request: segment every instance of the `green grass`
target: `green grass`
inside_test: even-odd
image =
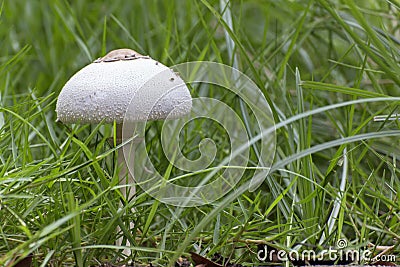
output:
[[[259,263],[255,253],[257,244],[266,243],[278,248],[303,250],[313,247],[318,251],[336,244],[338,239],[346,239],[353,248],[361,249],[370,243],[379,246],[395,245],[392,253],[400,260],[400,171],[399,121],[373,122],[373,116],[399,113],[400,79],[400,1],[328,1],[324,0],[232,1],[232,25],[223,18],[219,1],[28,1],[1,1],[0,16],[0,184],[0,266],[34,252],[34,266],[85,266],[124,259],[114,241],[122,235],[132,243],[133,256],[126,259],[160,266],[171,265],[180,256],[192,251],[209,257],[218,252],[247,267]],[[121,200],[116,165],[116,150],[106,141],[114,133],[111,125],[64,125],[56,122],[55,103],[61,88],[76,71],[110,50],[126,46],[154,58],[166,65],[205,60],[236,66],[257,84],[270,104],[277,127],[277,149],[272,171],[260,188],[252,192],[247,191],[259,157],[257,140],[251,145],[249,167],[239,185],[216,203],[193,208],[180,208],[160,203],[139,189],[134,200]],[[211,168],[219,165],[231,150],[223,128],[214,123],[195,120],[181,135],[182,152],[193,160],[199,156],[198,144],[203,137],[216,140],[219,150]],[[234,96],[214,86],[192,85],[192,97],[206,96],[216,98],[230,105],[244,121],[253,139],[259,134],[254,115]],[[178,177],[186,173],[171,166],[161,151],[161,121],[148,124],[147,144],[153,164],[164,177]],[[129,221],[135,221],[135,229],[128,231]],[[195,176],[199,181],[209,173],[205,172]],[[181,179],[180,183],[193,183],[188,179]]]

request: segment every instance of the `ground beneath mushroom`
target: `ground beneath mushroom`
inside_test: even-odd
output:
[[[191,251],[191,259],[181,257],[175,262],[175,267],[245,267],[241,264],[235,263],[229,259],[224,257],[218,253],[215,254],[209,259]],[[326,261],[306,262],[292,262],[292,266],[316,266],[314,267],[343,266],[355,267],[364,266],[400,266],[392,262],[376,262],[370,265],[349,265],[352,263],[330,262]],[[102,264],[89,266],[92,267],[155,267],[150,263],[146,265],[137,263],[121,265],[116,265],[108,263],[104,263]],[[33,255],[30,255],[25,258],[13,266],[17,267],[32,267],[32,261]],[[285,266],[284,262],[275,261],[271,262],[262,262],[258,265],[253,265],[258,267],[277,266]],[[5,267],[12,266],[10,264]]]

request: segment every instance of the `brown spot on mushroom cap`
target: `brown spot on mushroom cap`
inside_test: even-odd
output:
[[[121,60],[130,60],[140,58],[144,58],[148,59],[151,57],[145,56],[144,56],[140,54],[134,50],[126,48],[122,48],[124,49],[118,49],[111,51],[103,57],[99,58],[98,59],[94,61],[94,63],[107,62],[111,62]]]

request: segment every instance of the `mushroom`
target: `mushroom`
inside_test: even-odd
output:
[[[64,86],[59,94],[56,106],[57,119],[64,123],[80,123],[97,124],[102,122],[109,123],[117,122],[117,141],[122,142],[122,122],[134,122],[152,120],[158,120],[182,117],[191,111],[191,97],[188,89],[180,77],[169,68],[147,56],[142,55],[130,49],[118,49],[111,52],[83,68],[71,77]],[[133,176],[128,172],[124,159],[122,147],[118,149],[118,163],[121,169],[119,173],[121,185],[132,185],[129,191],[126,186],[121,189],[122,193],[126,199],[131,199],[135,193]],[[132,100],[135,100],[134,114],[125,114]],[[145,83],[150,81],[155,85],[146,91],[140,89]],[[126,254],[130,255],[130,250],[123,250]],[[154,105],[154,99],[157,99],[157,105]],[[122,238],[116,242],[122,244]]]

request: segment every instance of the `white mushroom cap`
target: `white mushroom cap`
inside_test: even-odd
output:
[[[131,49],[120,49],[112,51],[102,58],[96,60],[82,69],[72,76],[62,89],[57,101],[56,108],[58,120],[67,123],[98,123],[102,121],[110,123],[114,121],[122,124],[128,106],[131,102],[136,105],[134,109],[135,114],[129,114],[129,121],[135,121],[156,120],[168,118],[175,118],[183,116],[191,110],[191,97],[188,89],[180,77],[172,70],[147,56],[143,56]],[[139,89],[146,83],[146,91]]]

